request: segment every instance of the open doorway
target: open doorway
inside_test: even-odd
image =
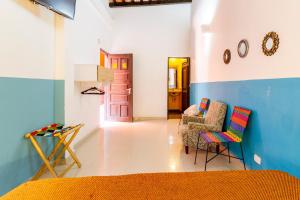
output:
[[[190,58],[186,57],[169,57],[168,60],[168,86],[167,84],[168,100],[167,104],[168,106],[168,119],[176,119],[180,118],[183,111],[189,107],[190,95]]]
[[[100,49],[100,61],[99,66],[103,68],[107,68],[108,67],[107,64],[108,53],[104,50],[102,49]]]
[[[100,110],[99,108],[100,114],[99,112],[100,117],[99,122],[101,127],[102,126],[105,124],[106,118],[106,111],[105,96],[101,96],[100,101]],[[108,63],[108,55],[109,55],[105,50],[101,49],[100,48],[99,61],[99,68],[109,68]],[[105,86],[103,84],[101,89],[106,90]]]

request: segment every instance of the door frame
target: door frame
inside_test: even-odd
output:
[[[190,57],[168,57],[167,64],[167,85],[166,89],[167,93],[167,121],[169,118],[169,80],[168,82],[169,78],[169,61],[171,58],[180,59],[187,59],[187,60],[189,67],[189,84],[188,88],[189,86],[188,98],[190,102],[190,87],[191,79],[190,80],[191,76],[191,66]],[[189,105],[191,103],[189,102],[188,102]]]

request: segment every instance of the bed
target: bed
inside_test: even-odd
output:
[[[8,193],[0,198],[2,200],[42,200],[46,199],[73,200],[103,199],[107,200],[114,199],[130,200],[145,199],[179,199],[183,200],[187,199],[216,200],[225,199],[223,200],[242,199],[250,200],[254,199],[261,200],[300,200],[300,180],[285,173],[277,171],[228,171],[226,172],[206,172],[184,173],[169,173],[147,174],[142,174],[118,176],[71,178],[49,179],[27,182]]]

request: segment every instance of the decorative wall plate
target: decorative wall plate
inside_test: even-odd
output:
[[[225,64],[229,64],[231,60],[231,51],[228,49],[227,49],[224,51],[223,58]]]
[[[269,32],[264,38],[262,44],[262,48],[263,52],[266,56],[270,56],[274,55],[277,50],[279,47],[279,37],[277,33],[275,32]]]
[[[238,50],[238,54],[241,58],[245,58],[248,54],[249,50],[249,44],[247,40],[245,39],[244,39],[240,41],[238,45],[237,52]]]

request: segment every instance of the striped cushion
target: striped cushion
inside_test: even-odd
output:
[[[202,138],[208,143],[224,143],[233,142],[237,143],[242,142],[243,134],[248,122],[249,117],[251,113],[251,111],[240,107],[234,107],[233,114],[232,114],[230,126],[226,132],[215,132],[199,133]]]
[[[52,124],[46,127],[44,127],[38,130],[36,130],[30,133],[33,136],[37,136],[50,137],[54,136],[54,132],[57,130],[61,130],[63,127],[63,125],[59,124]]]
[[[233,142],[238,143],[242,141],[242,139],[238,137],[238,136],[233,133],[229,132],[210,132],[206,133],[199,135],[204,139],[206,143],[224,143]]]
[[[207,98],[202,98],[201,103],[200,101],[199,110],[201,114],[202,112],[202,114],[206,112],[208,110],[209,104],[209,99]]]

